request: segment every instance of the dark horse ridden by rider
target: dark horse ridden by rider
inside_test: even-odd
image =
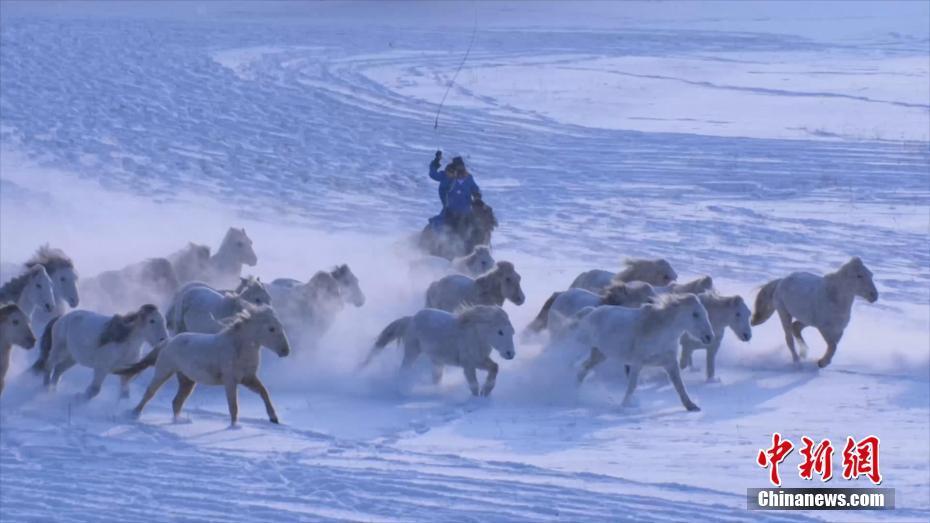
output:
[[[431,254],[449,259],[470,254],[477,245],[490,245],[491,233],[497,224],[492,208],[483,202],[480,191],[472,176],[468,172],[461,157],[454,158],[452,162],[440,171],[441,151],[437,151],[436,155],[430,166],[430,177],[439,182],[439,196],[443,206],[442,212],[431,219],[420,236],[420,246]]]

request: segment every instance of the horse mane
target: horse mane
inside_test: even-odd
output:
[[[27,271],[22,274],[11,279],[0,288],[0,303],[11,302],[15,302],[19,297],[25,287],[31,279],[40,271],[46,270],[42,264],[37,264],[29,267]]]
[[[641,259],[627,258],[623,260],[622,264],[624,268],[617,276],[618,277],[623,276],[629,278],[638,279],[645,272],[656,266],[670,267],[670,264],[664,258],[652,259]]]
[[[613,280],[600,294],[604,305],[624,305],[618,302],[618,298],[617,293],[622,293],[631,297],[643,297],[643,303],[651,303],[655,298],[656,294],[652,285],[646,282],[636,281],[628,282]]]
[[[656,310],[663,310],[676,307],[696,297],[694,294],[685,294],[667,293],[654,297],[651,306]]]
[[[139,317],[153,312],[157,310],[156,306],[151,304],[145,304],[135,311],[125,315],[115,314],[107,321],[99,338],[98,345],[103,346],[109,343],[119,343],[125,341],[132,332],[134,324]]]
[[[74,269],[73,261],[60,249],[50,247],[47,243],[39,248],[33,256],[25,264],[26,268],[31,268],[37,265],[43,265],[48,273],[53,273],[60,269]]]
[[[21,309],[14,303],[11,303],[0,306],[0,325],[4,322],[12,315],[18,312],[22,313]]]
[[[501,314],[507,315],[500,307],[489,305],[462,305],[457,308],[453,314],[463,325],[474,325],[491,323],[498,319]]]
[[[254,318],[265,316],[269,314],[274,314],[273,310],[269,305],[254,306],[243,300],[239,300],[244,306],[241,311],[231,316],[223,321],[226,325],[221,331],[223,333],[240,329],[248,322]]]
[[[323,271],[319,271],[312,276],[306,285],[310,290],[314,298],[318,298],[321,294],[329,295],[333,297],[337,297],[341,296],[340,287],[337,280],[330,272]]]
[[[143,272],[144,276],[154,279],[163,279],[167,280],[176,288],[179,284],[175,271],[169,260],[165,258],[151,258],[143,261]]]

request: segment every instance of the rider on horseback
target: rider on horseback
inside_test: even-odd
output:
[[[430,220],[431,225],[438,228],[445,224],[454,231],[460,230],[462,223],[472,212],[473,202],[481,198],[480,189],[466,168],[463,159],[457,155],[445,168],[441,173],[438,169],[441,161],[441,151],[437,151],[436,155],[430,166],[430,177],[440,182],[439,187],[439,196],[443,206],[442,212]]]

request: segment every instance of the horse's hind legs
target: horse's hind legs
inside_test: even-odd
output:
[[[196,382],[180,372],[177,373],[178,388],[177,392],[172,402],[173,414],[174,421],[177,422],[184,404],[195,388]]]
[[[786,344],[791,354],[794,363],[798,363],[800,360],[797,352],[795,348],[795,343],[792,323],[792,319],[789,313],[781,307],[778,307],[777,310],[785,335]]]
[[[44,382],[47,387],[52,388],[57,387],[63,373],[75,365],[76,361],[69,356],[64,360],[55,365],[53,371],[52,369],[46,370],[46,373]]]
[[[629,370],[626,392],[621,404],[624,408],[630,406],[632,401],[632,396],[638,384],[638,377],[642,366],[639,364],[634,364],[632,365],[626,365]]]
[[[802,335],[802,331],[806,326],[796,319],[792,324],[792,332],[795,338],[799,341],[800,345],[800,356],[802,359],[806,358],[809,349],[807,344]]]
[[[577,383],[579,384],[583,382],[589,372],[597,365],[604,361],[606,358],[598,348],[592,347],[589,357],[583,363],[581,368],[577,376]]]
[[[102,384],[108,373],[106,369],[94,369],[94,373],[92,381],[85,392],[82,399],[85,401],[89,401],[98,395],[101,389]]]

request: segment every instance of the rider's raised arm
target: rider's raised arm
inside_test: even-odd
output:
[[[441,153],[438,151],[435,157],[430,164],[429,174],[430,178],[436,181],[442,181],[446,177],[444,171],[439,171],[441,160]]]

